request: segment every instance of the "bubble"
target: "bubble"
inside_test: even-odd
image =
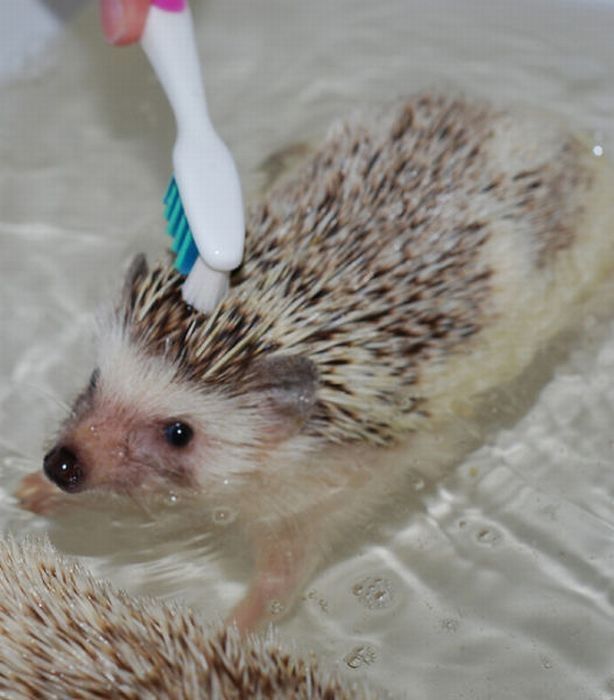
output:
[[[365,665],[369,665],[375,662],[376,658],[376,653],[372,646],[365,645],[361,645],[353,648],[344,658],[344,660],[347,666],[352,669],[357,669],[364,664]]]
[[[269,612],[273,615],[280,615],[284,610],[284,605],[278,600],[274,599],[270,601],[268,608]]]
[[[539,657],[543,668],[547,670],[549,670],[553,668],[553,663],[551,659],[547,656],[543,655]]]
[[[388,608],[394,602],[394,591],[392,582],[382,577],[368,577],[352,585],[352,592],[363,606],[371,610],[382,609]]]
[[[484,527],[479,529],[475,537],[476,541],[481,545],[488,546],[494,546],[502,539],[502,535],[497,530],[493,528]]]
[[[323,597],[318,594],[317,590],[313,589],[303,596],[303,599],[306,600],[312,601],[318,605],[322,612],[327,613],[329,612],[329,605],[327,600]]]
[[[455,632],[459,630],[460,624],[459,620],[452,618],[446,618],[441,621],[441,626],[442,630],[449,632]]]
[[[226,526],[230,524],[235,521],[236,517],[236,513],[232,509],[225,507],[221,507],[215,509],[212,514],[212,519],[214,524],[218,526]]]
[[[177,494],[173,492],[169,492],[166,497],[166,502],[171,505],[175,505],[179,500],[179,498]]]

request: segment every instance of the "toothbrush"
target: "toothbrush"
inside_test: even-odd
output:
[[[240,265],[243,254],[244,240],[243,204],[239,177],[231,154],[214,129],[209,116],[195,41],[192,17],[187,0],[152,0],[141,40],[141,44],[166,94],[175,116],[178,135],[173,150],[174,174],[165,197],[166,214],[169,233],[175,238],[171,247],[176,254],[175,267],[187,277],[182,286],[182,296],[187,303],[204,312],[211,313],[228,289],[230,271]]]

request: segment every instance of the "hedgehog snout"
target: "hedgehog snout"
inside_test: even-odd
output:
[[[85,470],[74,452],[67,447],[59,445],[52,449],[44,458],[43,467],[45,475],[62,490],[68,492],[76,492],[82,488],[85,477]]]

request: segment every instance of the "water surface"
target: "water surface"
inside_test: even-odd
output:
[[[427,485],[418,476],[393,522],[375,522],[308,586],[295,615],[282,625],[282,633],[303,648],[315,648],[351,677],[363,676],[403,698],[516,700],[520,698],[610,700],[614,697],[614,441],[614,328],[609,321],[587,319],[570,355],[560,352],[550,380],[517,420],[508,423],[441,481]],[[13,84],[2,86],[0,118],[0,392],[1,528],[22,532],[47,532],[58,548],[87,558],[90,566],[132,591],[184,598],[210,616],[230,606],[242,592],[248,569],[228,511],[204,513],[188,526],[172,494],[160,513],[119,504],[115,509],[76,510],[53,522],[19,511],[11,496],[21,476],[39,466],[41,453],[66,409],[62,404],[87,380],[92,365],[90,333],[95,306],[111,296],[127,257],[141,249],[158,256],[164,246],[159,202],[168,175],[174,130],[169,111],[139,49],[111,50],[101,43],[93,7],[72,26],[60,45]],[[562,115],[587,132],[607,156],[614,144],[614,8],[610,3],[478,0],[311,0],[213,0],[195,7],[213,117],[236,156],[247,192],[255,197],[270,172],[263,164],[278,150],[317,139],[333,119],[353,109],[431,86],[532,105]]]

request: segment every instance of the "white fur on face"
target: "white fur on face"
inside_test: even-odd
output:
[[[152,424],[179,420],[191,425],[198,443],[197,454],[189,458],[194,467],[194,480],[201,488],[209,490],[215,484],[228,484],[229,480],[253,473],[261,468],[273,471],[301,460],[301,456],[314,450],[313,440],[297,435],[274,445],[270,439],[271,425],[256,393],[234,397],[224,393],[224,389],[203,389],[194,384],[180,381],[177,377],[177,368],[163,357],[146,355],[130,339],[124,326],[114,318],[103,323],[99,331],[98,356],[100,373],[96,389],[97,403],[114,406],[116,410],[139,416],[141,422],[150,420]],[[152,461],[159,461],[160,455],[151,454]]]

